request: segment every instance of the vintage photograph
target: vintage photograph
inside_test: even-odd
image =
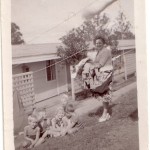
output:
[[[139,119],[138,115],[136,57],[136,41],[134,11],[134,0],[38,0],[11,0],[11,39],[12,61],[12,81],[13,103],[13,116],[14,132],[13,130],[15,150],[24,150],[28,149],[39,150],[139,150]]]

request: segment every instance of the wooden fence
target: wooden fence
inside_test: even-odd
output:
[[[127,80],[128,76],[132,74],[135,74],[136,72],[136,62],[135,49],[134,49],[130,51],[129,51],[125,53],[126,52],[123,53],[124,67],[125,80]]]
[[[13,75],[13,91],[18,93],[19,97],[19,100],[22,105],[23,105],[24,111],[28,113],[28,112],[32,111],[33,108],[35,104],[35,95],[34,90],[33,77],[33,73],[31,72],[26,72],[28,73],[24,73]]]

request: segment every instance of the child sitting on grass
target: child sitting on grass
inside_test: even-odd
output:
[[[63,94],[61,95],[60,96],[61,102],[61,106],[64,111],[65,113],[66,111],[66,107],[68,103],[69,97],[67,94]]]
[[[32,116],[36,118],[38,125],[40,129],[40,132],[42,135],[51,124],[50,120],[48,117],[47,119],[46,110],[44,109],[40,111],[38,111],[38,110],[34,108],[32,114]]]
[[[65,115],[65,113],[62,107],[61,107],[57,109],[57,113],[55,117],[51,120],[52,124],[52,129],[55,131],[61,132],[62,128],[63,130],[64,124],[63,119]]]
[[[68,134],[72,134],[76,132],[80,129],[83,128],[83,124],[79,121],[79,117],[77,113],[75,111],[73,104],[68,104],[66,107],[66,117],[63,117],[66,119],[63,119],[67,122],[67,126],[63,129],[61,134],[64,135]]]
[[[35,117],[29,116],[28,119],[28,127],[27,125],[24,129],[24,135],[25,141],[23,143],[23,147],[25,148],[29,148],[29,149],[34,147],[35,145],[38,141],[40,137],[40,128],[38,126],[37,121]]]

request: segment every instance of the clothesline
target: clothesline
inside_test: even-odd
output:
[[[67,57],[53,64],[48,66],[35,71],[32,73],[36,73],[44,70],[55,65],[60,63],[68,59],[81,52],[85,51],[86,50],[81,50],[81,51],[74,53],[74,54]],[[117,58],[122,56],[123,55],[124,55],[132,51],[133,51],[133,49],[129,51],[117,56]]]

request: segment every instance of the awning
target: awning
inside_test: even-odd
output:
[[[56,55],[44,55],[40,56],[42,55],[36,55],[38,56],[34,56],[22,57],[17,57],[12,59],[12,64],[14,65],[26,63],[38,62],[43,61],[56,59],[60,59],[60,57]]]

